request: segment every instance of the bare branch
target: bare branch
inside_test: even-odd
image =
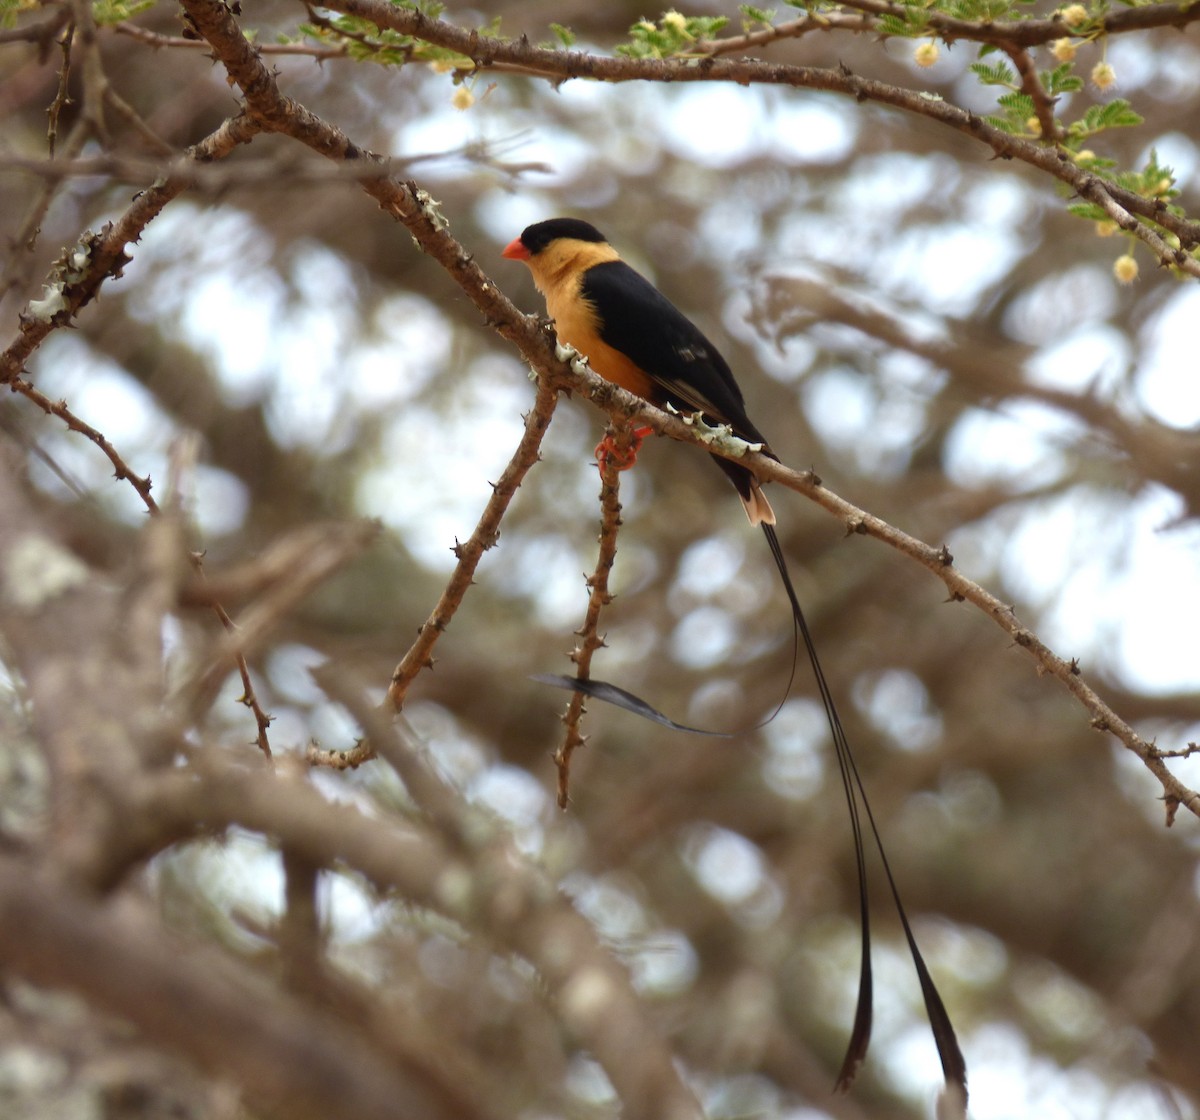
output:
[[[187,150],[183,159],[176,163],[171,174],[142,191],[117,221],[106,224],[99,233],[86,232],[47,279],[45,299],[27,304],[17,336],[0,355],[0,385],[13,384],[22,374],[29,357],[53,330],[68,324],[76,314],[96,296],[106,279],[119,277],[128,259],[125,246],[138,240],[149,223],[189,185],[189,167],[223,157],[257,133],[260,127],[244,116],[229,119],[207,137]]]
[[[209,947],[185,946],[163,934],[156,917],[119,912],[68,894],[61,883],[31,875],[27,866],[0,859],[0,940],[7,969],[38,984],[77,991],[97,1008],[130,1021],[152,1042],[189,1058],[222,1077],[236,1079],[257,1112],[306,1120],[394,1120],[398,1116],[493,1120],[496,1114],[481,1109],[464,1113],[462,1099],[442,1100],[395,1067],[363,1036],[263,983],[256,968],[236,965]]]
[[[953,599],[969,601],[991,619],[1035,659],[1040,669],[1059,680],[1086,709],[1096,730],[1111,733],[1139,758],[1162,786],[1166,797],[1200,816],[1200,794],[1181,783],[1164,764],[1164,756],[1115,713],[1084,680],[1077,662],[1059,657],[1018,620],[1012,608],[957,571],[946,547],[934,548],[856,506],[825,488],[813,471],[799,472],[760,453],[748,451],[741,457],[704,436],[679,417],[660,410],[601,378],[588,369],[573,369],[577,389],[616,419],[635,420],[659,433],[745,463],[764,481],[775,481],[815,502],[838,517],[850,532],[872,536],[924,566],[945,584]]]
[[[608,591],[609,576],[616,557],[618,532],[620,527],[619,476],[622,462],[635,451],[635,439],[640,442],[628,425],[610,425],[604,442],[607,452],[600,460],[601,487],[600,498],[602,517],[596,570],[586,580],[589,596],[583,625],[575,632],[579,640],[568,656],[576,668],[574,676],[582,680],[589,679],[592,654],[607,643],[598,631],[600,613],[614,598]],[[572,694],[562,718],[565,729],[564,739],[554,754],[554,762],[558,772],[557,801],[560,809],[566,809],[570,801],[569,790],[571,758],[575,750],[586,743],[579,726],[584,711],[585,695],[577,690]]]
[[[371,818],[346,805],[330,804],[285,768],[273,779],[248,781],[246,773],[203,751],[195,760],[195,775],[165,775],[144,788],[144,809],[168,835],[182,831],[199,816],[209,827],[235,825],[276,838],[304,858],[323,864],[339,861],[363,874],[381,889],[398,891],[405,899],[443,914],[529,961],[537,970],[563,1021],[604,1068],[623,1104],[623,1114],[633,1120],[699,1120],[703,1112],[648,1017],[624,967],[616,961],[587,920],[549,882],[542,871],[521,856],[504,832],[475,817],[463,836],[471,845],[459,856],[419,826],[399,826]],[[390,729],[377,722],[374,730],[386,736]]]
[[[470,538],[464,543],[455,543],[454,550],[458,562],[444,591],[433,611],[419,630],[417,639],[394,670],[388,692],[388,701],[395,712],[401,710],[409,686],[422,669],[433,667],[432,651],[440,635],[450,623],[471,583],[482,555],[496,544],[499,534],[499,525],[511,501],[529,469],[539,459],[539,449],[557,403],[557,390],[539,382],[536,400],[530,412],[526,414],[524,434],[498,481],[492,485],[493,492]]]
[[[158,49],[175,49],[207,51],[212,48],[202,39],[163,35],[127,21],[114,24],[112,30]],[[344,47],[324,47],[313,44],[263,43],[256,48],[262,53],[269,55],[308,57],[321,61],[346,58],[349,54]]]

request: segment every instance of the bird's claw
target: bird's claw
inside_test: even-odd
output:
[[[596,447],[594,452],[598,468],[603,472],[604,468],[609,462],[613,463],[618,471],[628,470],[635,465],[638,452],[645,437],[653,431],[649,426],[631,429],[628,447],[618,448],[614,436],[608,433]]]

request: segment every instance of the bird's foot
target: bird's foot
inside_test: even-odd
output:
[[[614,436],[608,433],[596,447],[594,452],[598,468],[603,472],[604,466],[612,461],[618,471],[626,471],[635,465],[637,454],[645,437],[653,431],[649,426],[631,429],[628,447],[618,448]]]

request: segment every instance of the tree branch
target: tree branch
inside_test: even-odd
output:
[[[678,83],[725,81],[741,85],[759,84],[823,90],[889,106],[930,119],[984,143],[997,157],[1025,162],[1069,186],[1076,194],[1104,208],[1118,225],[1146,243],[1161,262],[1200,278],[1200,262],[1185,250],[1200,245],[1200,223],[1171,214],[1164,199],[1142,197],[1079,167],[1067,150],[1006,133],[975,114],[922,91],[908,90],[854,74],[844,65],[834,69],[768,63],[750,59],[731,60],[713,56],[672,59],[613,58],[576,51],[558,51],[534,46],[526,39],[509,41],[485,36],[380,0],[334,0],[330,8],[374,22],[381,28],[413,36],[466,55],[482,70],[506,64],[555,81],[580,78],[610,82],[643,81]],[[1200,0],[1194,0],[1182,9],[1172,4],[1153,6],[1162,26],[1200,19]],[[1173,233],[1180,239],[1181,248],[1171,247],[1149,224],[1136,220],[1135,214]],[[1061,21],[1047,21],[1042,41],[1063,36]],[[1030,45],[1022,35],[1010,41],[1019,46]]]
[[[41,985],[72,990],[84,996],[93,1007],[131,1021],[153,1043],[189,1058],[222,1078],[234,1078],[257,1113],[306,1120],[396,1120],[396,1116],[429,1117],[434,1120],[494,1120],[498,1114],[480,1111],[463,1116],[461,1101],[442,1101],[404,1076],[361,1036],[263,983],[257,969],[235,965],[212,949],[182,945],[163,935],[157,921],[113,911],[70,895],[60,883],[31,875],[27,865],[0,858],[0,942],[7,970]]]
[[[1200,264],[1182,250],[1171,250],[1149,227],[1133,218],[1123,203],[1167,226],[1165,203],[1124,192],[1079,169],[1066,154],[1002,133],[971,113],[915,93],[856,76],[843,68],[833,71],[716,59],[674,61],[601,58],[581,53],[543,50],[523,40],[511,43],[467,32],[409,9],[370,0],[339,0],[336,9],[375,21],[379,25],[463,52],[484,68],[497,60],[536,63],[550,76],[598,78],[602,80],[757,81],[825,88],[918,111],[987,141],[999,155],[1019,157],[1073,184],[1081,195],[1104,206],[1123,225],[1200,275]],[[729,451],[684,423],[596,376],[579,361],[567,366],[555,356],[533,318],[521,315],[448,232],[435,203],[412,183],[399,184],[383,179],[366,181],[363,187],[404,223],[422,250],[443,265],[498,333],[515,344],[542,378],[541,391],[577,388],[615,419],[627,422],[635,417],[659,433],[727,455]],[[1110,731],[1143,762],[1162,785],[1169,805],[1178,802],[1200,817],[1200,796],[1175,779],[1161,758],[1084,683],[1076,665],[1057,656],[1017,621],[1010,608],[953,569],[947,550],[931,548],[825,490],[811,472],[803,475],[757,453],[745,460],[766,480],[777,480],[837,514],[851,530],[872,535],[923,564],[946,583],[953,596],[975,603],[1078,698],[1098,729]],[[280,95],[274,80],[225,7],[214,0],[180,0],[199,31],[207,37],[244,92],[255,116],[332,158],[376,158],[356,147],[341,133]],[[1200,223],[1181,223],[1193,243],[1200,242]]]
[[[620,527],[619,476],[621,458],[632,451],[635,437],[629,425],[610,425],[606,438],[608,454],[600,460],[601,485],[600,498],[602,518],[597,561],[594,571],[586,580],[589,596],[583,624],[575,633],[579,639],[569,655],[576,668],[575,676],[583,681],[589,678],[592,654],[607,644],[598,631],[600,613],[614,599],[608,589],[609,576],[616,557],[618,532]],[[569,792],[571,758],[575,750],[585,744],[587,738],[580,732],[579,725],[585,710],[585,695],[575,690],[561,719],[565,727],[564,740],[555,752],[554,761],[558,772],[557,801],[560,809],[566,809],[570,801]]]

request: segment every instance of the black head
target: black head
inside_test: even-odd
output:
[[[531,255],[536,255],[554,241],[561,239],[570,239],[595,243],[605,243],[606,239],[594,226],[582,220],[570,218],[555,218],[528,226],[522,233],[519,239]]]

